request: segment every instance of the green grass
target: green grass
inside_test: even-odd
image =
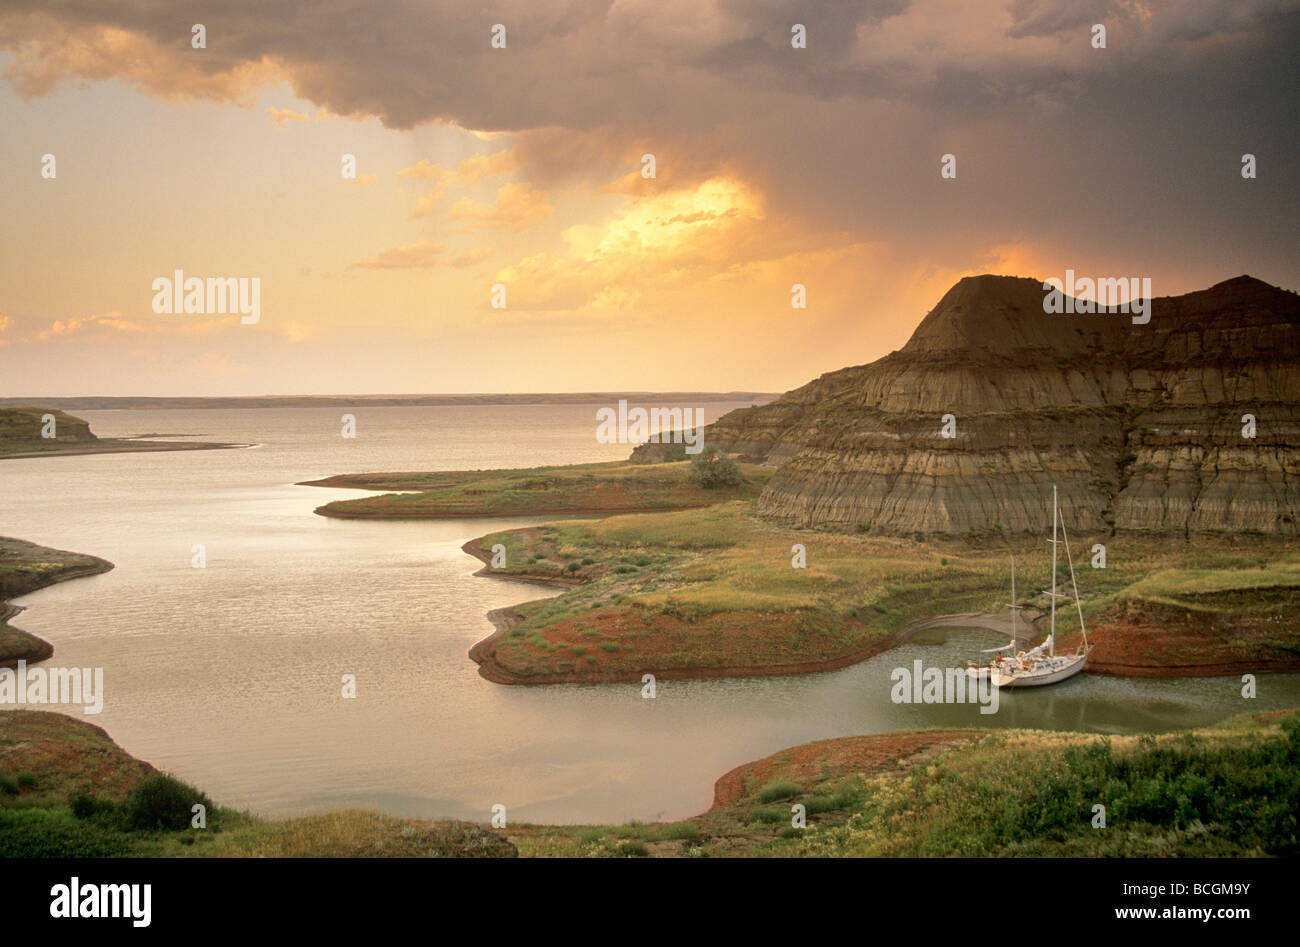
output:
[[[839,857],[844,856],[1250,857],[1300,855],[1300,711],[1245,715],[1205,729],[1157,736],[1117,736],[1037,731],[968,731],[961,741],[935,737],[937,750],[901,762],[887,759],[866,771],[836,754],[848,740],[830,740],[782,752],[752,765],[774,777],[729,805],[680,822],[637,826],[636,838],[655,856]],[[614,857],[630,836],[626,827],[518,825],[515,838],[524,856]],[[793,803],[806,806],[807,827],[791,826]],[[1106,806],[1106,828],[1093,828],[1095,805]],[[760,804],[779,789],[779,804]]]
[[[0,714],[0,779],[10,790],[0,797],[0,857],[417,857],[509,854],[503,834],[526,856],[637,857],[795,856],[929,856],[1224,857],[1300,855],[1300,711],[1240,716],[1212,727],[1158,736],[1116,736],[1038,731],[925,731],[826,741],[786,750],[751,765],[744,783],[748,788],[729,804],[683,821],[607,826],[551,826],[515,824],[499,835],[467,823],[412,820],[353,810],[279,821],[264,820],[211,803],[206,830],[188,827],[189,809],[202,791],[150,770],[85,722],[54,713],[15,711]],[[902,737],[921,741],[898,756],[854,755],[846,745]],[[806,807],[807,827],[791,826],[793,804]],[[1106,806],[1107,826],[1093,828],[1095,805]]]
[[[986,739],[971,749],[949,753],[891,785],[878,778],[868,785],[870,805],[835,827],[803,839],[801,854],[866,855],[1055,855],[1097,857],[1299,855],[1298,821],[1300,804],[1300,716],[1292,715],[1273,733],[1232,736],[1213,731],[1156,738],[1050,737],[1017,741],[1011,734]],[[1097,804],[1106,807],[1106,828],[1094,828],[1092,818]]]
[[[788,780],[781,780],[769,784],[762,789],[759,794],[759,800],[764,803],[780,801],[792,798],[800,793],[801,787],[792,781]]]
[[[689,462],[644,465],[620,462],[504,470],[342,475],[311,483],[315,485],[409,491],[326,503],[316,511],[327,516],[382,518],[445,518],[449,517],[651,511],[705,506],[724,500],[756,497],[773,471],[754,465],[743,466],[745,480],[740,486],[706,490],[691,482]]]
[[[702,836],[700,828],[692,822],[681,822],[666,825],[661,834],[664,839],[684,841],[698,841]]]
[[[814,664],[883,647],[909,623],[954,613],[1000,611],[1009,598],[1009,556],[1017,558],[1019,605],[1045,611],[1050,558],[1037,536],[1002,540],[920,542],[907,539],[818,533],[784,528],[755,518],[750,501],[730,501],[702,509],[552,523],[550,531],[518,530],[493,534],[476,541],[484,551],[497,542],[507,546],[513,563],[543,552],[543,565],[571,556],[594,562],[577,573],[586,583],[556,597],[516,607],[529,636],[500,642],[495,659],[523,676],[541,680],[557,671],[539,643],[600,636],[606,642],[646,641],[631,655],[601,644],[605,655],[584,667],[592,679],[627,677],[648,670]],[[1092,569],[1085,552],[1104,537],[1079,536],[1073,543],[1085,621],[1092,630],[1134,609],[1159,609],[1159,619],[1177,627],[1182,616],[1206,616],[1208,630],[1186,646],[1205,662],[1283,659],[1300,652],[1300,550],[1278,543],[1259,541],[1206,549],[1173,538],[1108,537],[1108,569]],[[1068,644],[1079,626],[1074,608],[1058,613],[1060,640]],[[793,544],[806,546],[807,568],[791,567]],[[1152,662],[1178,662],[1188,655],[1151,653]],[[528,569],[502,571],[528,576]]]

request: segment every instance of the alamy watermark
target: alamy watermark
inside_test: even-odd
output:
[[[989,673],[971,675],[968,668],[946,667],[923,667],[922,660],[914,660],[912,668],[898,667],[891,672],[891,700],[895,703],[965,703],[980,704],[980,714],[992,714],[997,712],[999,704],[999,688]]]
[[[0,704],[23,705],[50,704],[82,704],[84,714],[97,715],[102,711],[104,694],[103,683],[103,668],[28,668],[26,660],[18,660],[16,669],[0,667]]]
[[[152,887],[150,883],[97,884],[89,883],[83,884],[78,876],[72,876],[68,884],[57,884],[51,887],[50,916],[54,918],[117,918],[130,919],[135,928],[149,927],[151,921],[151,905]]]
[[[152,303],[153,311],[158,314],[241,314],[241,324],[250,325],[260,322],[260,277],[229,277],[185,278],[182,270],[174,270],[173,278],[163,277],[154,278],[151,287],[155,293]]]
[[[1104,278],[1076,277],[1073,269],[1067,269],[1064,281],[1051,277],[1042,283],[1045,294],[1043,309],[1044,313],[1063,314],[1132,313],[1132,323],[1144,325],[1150,321],[1151,281],[1150,277],[1136,278]]]
[[[618,401],[618,408],[606,407],[598,409],[596,416],[598,422],[596,441],[603,444],[678,443],[685,443],[685,452],[692,455],[700,453],[703,448],[704,412],[702,408],[629,408],[626,399]]]

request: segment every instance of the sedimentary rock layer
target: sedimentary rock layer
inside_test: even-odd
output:
[[[1037,531],[1050,524],[1050,490],[1056,483],[1067,522],[1082,532],[1111,529],[1189,534],[1226,530],[1295,536],[1300,515],[1300,297],[1245,276],[1179,297],[1151,299],[1149,323],[1135,324],[1127,313],[1045,314],[1042,282],[1033,279],[981,276],[961,280],[926,317],[904,348],[870,364],[829,373],[767,405],[732,411],[706,430],[706,443],[779,468],[758,501],[761,515],[802,525],[893,533],[940,534]]]

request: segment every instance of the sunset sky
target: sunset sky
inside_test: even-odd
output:
[[[1155,296],[1188,292],[1243,273],[1300,290],[1297,105],[1300,4],[1278,0],[927,0],[768,2],[681,0],[324,3],[4,0],[0,23],[0,394],[11,396],[495,392],[618,390],[786,390],[829,370],[870,361],[899,347],[953,281],[975,274],[1150,276]],[[260,278],[261,322],[242,326],[237,315],[155,314],[151,283],[179,268],[188,276]],[[807,286],[808,309],[791,309],[791,284]],[[492,284],[507,285],[507,309],[490,307]],[[1258,178],[1242,179],[1242,154],[1256,155]],[[940,178],[943,154],[956,155],[957,178]],[[807,49],[791,48],[794,23],[806,25]],[[356,155],[356,180],[340,175],[342,155]],[[1092,48],[1092,24],[1106,25],[1106,49]],[[191,47],[192,24],[206,27],[206,49]],[[55,155],[57,177],[42,178],[42,155]],[[655,155],[657,178],[641,176],[644,153]],[[506,48],[491,46],[496,23],[506,26]]]

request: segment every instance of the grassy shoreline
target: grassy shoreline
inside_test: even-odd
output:
[[[302,483],[298,485],[402,492],[334,501],[316,508],[315,513],[328,517],[358,519],[439,519],[501,516],[574,515],[611,515],[634,512],[670,512],[709,506],[722,500],[755,498],[774,471],[753,465],[744,466],[745,483],[738,487],[719,490],[704,490],[690,481],[690,463],[644,464],[616,462],[473,471],[371,473],[340,475]]]
[[[164,452],[247,448],[254,445],[212,442],[190,442],[139,440],[131,438],[101,438],[89,443],[66,443],[52,442],[46,447],[34,442],[0,445],[0,460],[44,457],[123,453]]]
[[[13,538],[0,537],[0,667],[15,667],[20,659],[32,663],[53,657],[54,649],[51,643],[9,624],[9,620],[22,611],[23,607],[12,604],[9,600],[57,583],[84,576],[104,573],[114,568],[114,564],[94,556],[53,549]]]
[[[794,746],[733,768],[715,780],[713,805],[704,813],[671,823],[604,825],[513,824],[500,831],[465,822],[401,818],[357,810],[272,821],[217,805],[203,794],[124,752],[101,728],[58,713],[25,710],[0,712],[0,857],[513,857],[891,857],[898,856],[1247,857],[1300,855],[1300,710],[1240,714],[1214,725],[1170,734],[1122,736],[1029,730],[930,729],[830,739]],[[191,803],[199,799],[209,808],[207,828],[190,826]],[[1107,827],[1100,831],[1091,822],[1098,802],[1107,808]],[[803,806],[807,826],[793,825],[794,805]]]
[[[510,832],[523,857],[1015,857],[1295,857],[1300,854],[1300,713],[1295,709],[1235,716],[1212,726],[1169,734],[1121,736],[1049,731],[917,730],[823,740],[792,747],[732,769],[716,781],[713,805],[707,812],[678,822],[616,826],[521,826]],[[1107,809],[1107,826],[1102,830],[1092,824],[1098,802]],[[805,809],[806,827],[792,825],[796,803]]]
[[[60,713],[26,710],[0,711],[0,857],[515,857],[516,848],[497,833],[469,822],[416,820],[357,810],[347,810],[272,821],[219,805],[203,793],[125,752],[99,727]],[[192,805],[205,805],[206,827],[192,826]]]
[[[969,613],[919,619],[906,625],[891,636],[865,645],[859,649],[831,658],[758,666],[691,668],[672,668],[654,671],[664,679],[773,676],[826,672],[848,667],[891,649],[911,634],[935,627],[963,623],[980,624],[1010,635],[1011,625],[1008,617],[990,613]],[[538,605],[548,600],[541,599],[488,611],[486,618],[494,625],[494,633],[471,646],[468,655],[479,667],[480,675],[491,682],[505,684],[530,684],[614,683],[640,680],[644,671],[629,669],[605,671],[596,676],[561,672],[541,675],[523,676],[495,659],[495,645],[508,637],[528,620],[519,609],[524,606]],[[517,571],[507,577],[565,589],[578,588],[588,580]],[[462,550],[485,563],[474,575],[504,577],[491,567],[491,555],[476,546],[476,539],[462,545]],[[1035,636],[1022,625],[1018,629],[1018,640],[1028,647]]]
[[[1045,612],[1049,598],[1039,590],[1048,561],[1034,536],[980,543],[828,534],[785,528],[758,520],[745,500],[692,511],[618,516],[592,521],[566,521],[488,534],[462,547],[486,565],[477,574],[564,586],[562,594],[493,611],[494,632],[470,650],[484,677],[501,683],[538,684],[626,681],[650,672],[665,678],[751,676],[833,670],[885,651],[916,624],[954,614],[998,614],[1008,598],[1008,555],[1014,551],[1021,566],[1020,604],[1030,619]],[[1131,676],[1181,677],[1300,671],[1300,550],[1259,540],[1208,551],[1171,538],[1123,537],[1107,539],[1113,549],[1108,569],[1083,569],[1084,613],[1095,649],[1087,672]],[[1079,639],[1077,615],[1058,611],[1058,644],[1069,649]],[[805,547],[806,567],[793,568],[791,552],[796,544]],[[494,545],[505,549],[505,567],[489,566]],[[1040,637],[1045,633],[1042,619],[1029,627]],[[1080,536],[1083,549],[1094,540]]]

